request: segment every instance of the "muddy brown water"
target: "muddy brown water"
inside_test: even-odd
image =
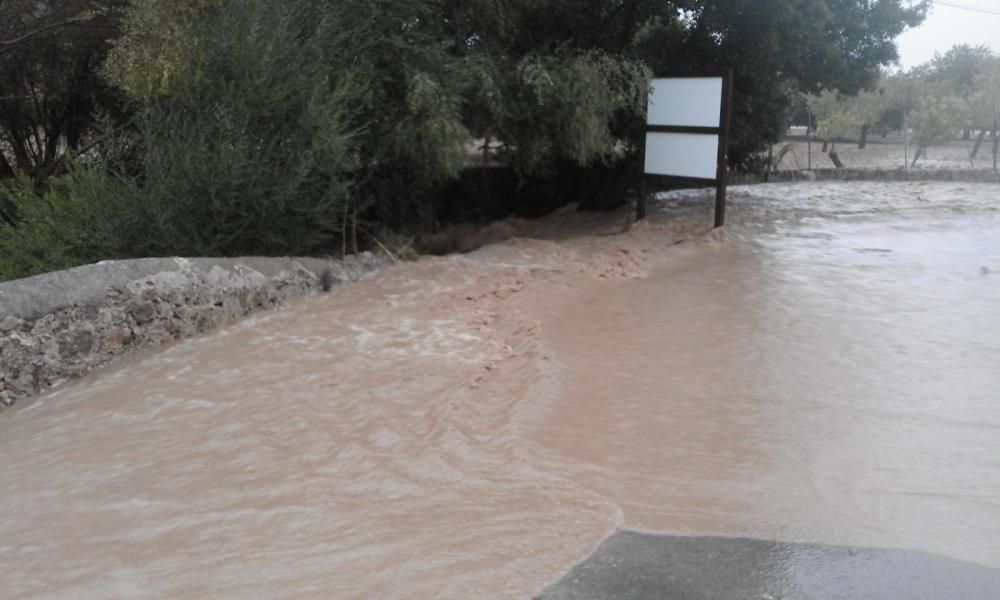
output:
[[[104,371],[0,415],[0,597],[164,597],[525,598],[552,581],[618,528],[909,549],[1000,569],[1000,191],[995,185],[915,184],[760,185],[732,190],[730,243],[672,243],[699,230],[708,196],[675,194],[664,199],[652,224],[613,236],[617,223],[565,219],[542,240],[519,239],[466,255],[394,267],[376,279],[303,301]]]

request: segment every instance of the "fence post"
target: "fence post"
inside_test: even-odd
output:
[[[998,138],[998,123],[997,119],[994,119],[992,136],[993,138],[992,150],[993,164],[993,171],[997,173],[997,164],[998,146],[1000,146],[1000,138]]]

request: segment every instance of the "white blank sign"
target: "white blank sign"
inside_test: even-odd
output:
[[[707,77],[705,78],[684,78],[654,79],[648,102],[647,121],[648,125],[662,125],[708,127],[720,127],[721,107],[723,88],[723,77]]]
[[[651,132],[646,135],[645,173],[649,174],[708,179],[716,178],[719,137],[715,134],[669,133]]]

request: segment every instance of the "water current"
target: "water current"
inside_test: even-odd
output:
[[[392,267],[375,279],[302,301],[169,348],[141,355],[0,414],[0,597],[526,598],[557,577],[618,528],[911,549],[1000,569],[1000,188],[991,185],[854,183],[767,185],[732,189],[728,242],[678,240],[700,236],[708,194],[677,193],[661,197],[651,223],[620,235],[595,235],[595,216],[577,231],[564,222],[543,239],[517,239],[463,255]]]

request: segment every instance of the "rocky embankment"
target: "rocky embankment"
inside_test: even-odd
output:
[[[369,252],[337,261],[313,258],[159,258],[111,261],[0,283],[0,409],[14,404],[17,400],[40,392],[64,380],[80,376],[130,352],[201,333],[289,299],[375,274],[383,260]]]

